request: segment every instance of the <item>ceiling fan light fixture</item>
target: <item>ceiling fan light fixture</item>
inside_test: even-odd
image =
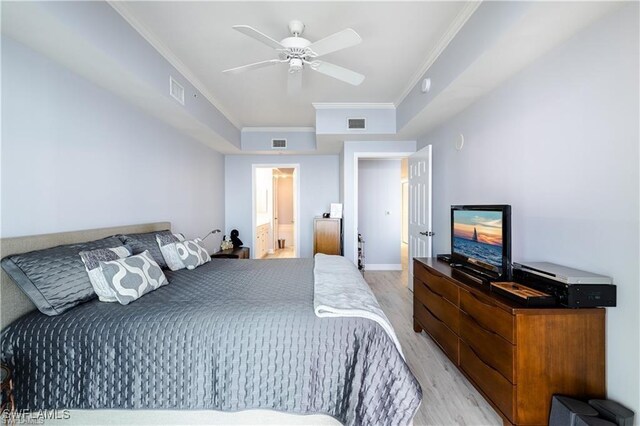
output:
[[[290,73],[294,73],[302,71],[303,67],[303,63],[302,59],[298,58],[291,58],[289,62],[289,71]]]

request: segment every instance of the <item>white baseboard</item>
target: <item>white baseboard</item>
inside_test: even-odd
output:
[[[402,265],[400,264],[365,264],[365,271],[401,271],[402,269]]]

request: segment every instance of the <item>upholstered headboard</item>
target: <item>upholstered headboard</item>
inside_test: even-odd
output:
[[[20,237],[4,238],[0,239],[0,259],[13,254],[43,249],[60,245],[77,243],[95,240],[118,234],[129,234],[158,231],[171,228],[170,221],[153,223],[115,227],[47,234]],[[0,275],[0,329],[26,313],[36,309],[34,305],[3,270]]]

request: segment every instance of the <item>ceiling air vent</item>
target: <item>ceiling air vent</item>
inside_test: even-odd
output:
[[[366,128],[366,119],[364,118],[348,118],[348,129],[353,130],[365,130]]]
[[[272,149],[286,149],[287,147],[287,140],[285,139],[272,139],[271,141]]]
[[[185,94],[184,87],[177,82],[174,78],[170,76],[170,90],[169,92],[172,97],[177,100],[180,104],[184,105],[185,103]]]

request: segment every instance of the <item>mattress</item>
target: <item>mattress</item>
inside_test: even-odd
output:
[[[313,259],[244,260],[214,259],[195,270],[167,271],[169,284],[126,306],[92,300],[53,318],[33,311],[2,330],[2,361],[14,369],[16,405],[20,409],[160,409],[236,411],[250,409],[268,409],[301,414],[319,413],[331,415],[345,424],[409,424],[421,401],[421,388],[389,336],[377,322],[362,318],[317,318],[313,308]]]

